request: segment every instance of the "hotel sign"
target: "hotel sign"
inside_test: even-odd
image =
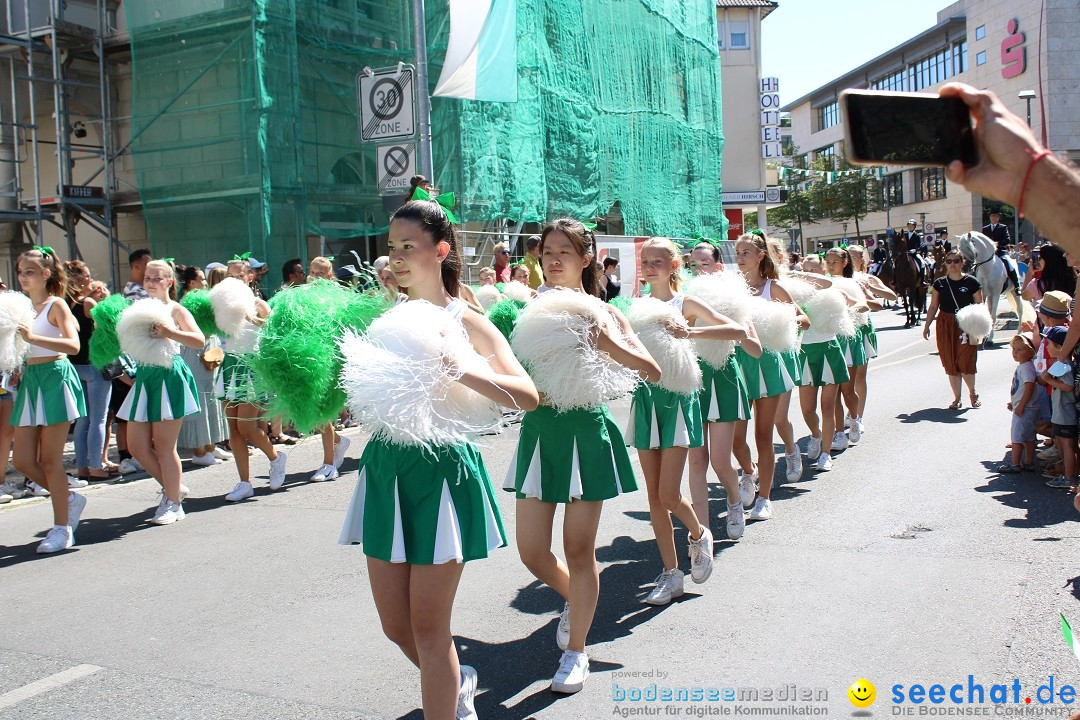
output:
[[[779,82],[777,77],[760,78],[761,151],[763,159],[771,159],[780,158],[782,154],[780,135],[780,115]]]

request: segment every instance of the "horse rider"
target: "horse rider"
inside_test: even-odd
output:
[[[1022,290],[1015,266],[1008,259],[1008,248],[1011,243],[1011,238],[1008,226],[1000,222],[1002,214],[995,208],[989,213],[990,223],[982,227],[981,232],[995,242],[997,248],[996,255],[1001,258],[1005,266],[1010,280],[1018,291]]]
[[[909,254],[912,258],[917,270],[919,281],[923,284],[927,284],[927,265],[919,252],[923,245],[923,239],[922,234],[917,229],[917,225],[915,219],[909,219],[903,231],[901,231],[901,237],[905,242]]]

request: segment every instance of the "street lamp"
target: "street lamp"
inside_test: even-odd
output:
[[[1023,90],[1018,93],[1018,98],[1026,101],[1026,119],[1029,129],[1031,125],[1031,101],[1036,98],[1036,93],[1032,90]],[[1019,228],[1019,217],[1018,213],[1014,208],[1014,229],[1015,241],[1017,245],[1021,242]]]

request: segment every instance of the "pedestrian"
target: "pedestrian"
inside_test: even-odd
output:
[[[102,464],[106,446],[106,426],[112,390],[111,380],[89,362],[89,346],[94,327],[91,312],[97,303],[87,295],[92,278],[89,268],[80,260],[65,261],[65,273],[68,279],[67,294],[68,307],[77,323],[80,343],[79,352],[69,357],[81,382],[86,403],[87,413],[75,422],[73,431],[76,466],[76,479],[85,485],[91,479],[101,481],[109,479],[112,475]]]
[[[1,373],[0,378],[0,504],[10,503],[14,500],[24,497],[32,492],[24,483],[6,479],[8,468],[8,462],[11,455],[14,435],[14,429],[11,418],[14,394],[14,390],[10,383],[10,373]]]
[[[867,380],[868,361],[878,356],[878,344],[876,330],[870,311],[883,309],[885,302],[894,302],[897,298],[896,293],[885,285],[879,278],[867,272],[869,254],[864,246],[850,245],[847,249],[853,271],[853,277],[859,284],[870,310],[860,314],[856,327],[865,351],[867,364],[856,368],[854,379],[858,405],[856,414],[850,418],[849,434],[853,442],[859,442],[865,430],[863,419],[867,402],[868,384]]]
[[[785,477],[790,482],[795,482],[801,477],[803,470],[801,454],[795,442],[794,429],[789,417],[792,390],[779,395],[774,426],[784,445],[785,461]],[[789,272],[788,267],[789,263],[783,243],[777,239],[766,237],[767,246],[779,274],[783,275]],[[781,360],[797,374],[800,366],[797,348],[781,351]],[[754,234],[763,236],[763,231],[755,230]],[[796,377],[796,384],[800,381]]]
[[[489,266],[485,266],[479,270],[479,284],[481,287],[486,286],[490,286],[494,287],[497,283],[497,275],[495,269]]]
[[[496,275],[496,282],[503,283],[510,282],[511,279],[509,266],[510,260],[509,245],[504,242],[498,242],[494,247],[494,259],[493,268]]]
[[[217,446],[228,438],[227,423],[217,393],[217,375],[224,358],[220,338],[210,334],[201,350],[182,345],[179,354],[192,373],[197,390],[200,410],[185,417],[177,441],[178,447],[192,450],[191,464],[198,466],[212,466],[233,458],[233,454]],[[183,274],[183,293],[193,290],[207,290],[203,270],[195,266],[189,266]]]
[[[933,282],[931,299],[923,330],[923,339],[929,339],[931,323],[935,323],[936,342],[940,361],[948,378],[953,395],[953,402],[949,405],[949,409],[960,409],[962,382],[967,385],[972,408],[982,407],[975,389],[975,377],[977,370],[977,346],[970,343],[968,336],[960,330],[955,317],[957,311],[973,303],[983,303],[983,293],[977,278],[963,272],[964,258],[957,249],[946,253],[945,260],[947,274]]]
[[[184,518],[181,463],[177,450],[177,440],[184,417],[199,410],[197,391],[191,372],[177,353],[168,367],[136,361],[135,381],[116,416],[128,422],[127,440],[133,455],[162,488],[161,500],[150,522],[157,525],[171,524]],[[189,312],[175,301],[175,279],[171,265],[161,260],[153,260],[145,265],[144,285],[149,297],[165,304],[172,323],[158,323],[152,328],[149,338],[159,343],[175,342],[192,348],[202,348],[206,340]],[[121,347],[147,343],[147,338],[132,337],[126,338],[121,334]]]
[[[530,268],[523,262],[521,263],[513,264],[511,267],[511,282],[518,282],[528,286],[530,285]]]
[[[544,279],[539,255],[540,235],[530,235],[526,241],[526,253],[523,260],[523,264],[528,268],[529,274],[528,286],[534,291],[544,283]]]
[[[715,245],[706,241],[701,241],[695,245],[690,254],[689,267],[691,274],[695,276],[710,274],[724,269],[719,248]]]
[[[781,395],[789,392],[798,383],[798,370],[794,356],[789,360],[776,351],[765,349],[758,359],[739,347],[736,351],[747,385],[747,393],[753,404],[754,434],[758,457],[756,470],[746,473],[746,467],[754,468],[746,438],[748,420],[739,420],[736,430],[733,451],[744,471],[742,482],[746,492],[758,482],[757,497],[749,517],[753,520],[766,520],[772,517],[771,493],[776,460],[773,448],[773,431]],[[790,295],[780,284],[777,265],[769,250],[766,238],[749,232],[736,241],[736,262],[753,294],[767,301],[793,304]],[[796,322],[801,330],[810,324],[804,313],[796,307]]]
[[[858,424],[852,423],[850,432],[845,430],[846,425],[843,404],[847,405],[849,418],[859,417],[860,400],[857,389],[857,379],[861,374],[864,388],[868,358],[865,341],[865,331],[861,329],[860,322],[865,323],[869,318],[869,307],[866,301],[866,296],[859,283],[841,283],[838,288],[845,294],[850,310],[857,321],[853,326],[855,334],[850,336],[838,335],[848,369],[849,379],[840,383],[841,402],[833,407],[836,414],[835,431],[832,449],[838,451],[846,450],[849,442],[858,442],[861,438],[861,431]],[[830,276],[847,279],[854,279],[854,269],[848,252],[843,248],[832,248],[826,253],[825,262]]]
[[[1045,243],[1037,249],[1037,256],[1033,256],[1033,270],[1029,270],[1029,275],[1033,276],[1023,288],[1022,297],[1034,303],[1038,302],[1046,292],[1061,291],[1073,297],[1076,290],[1076,272],[1070,265],[1064,249],[1055,243]]]
[[[1046,484],[1050,487],[1071,490],[1077,486],[1077,411],[1075,397],[1073,390],[1073,367],[1070,361],[1058,360],[1040,375],[1040,381],[1052,389],[1051,404],[1052,412],[1051,419],[1055,444],[1062,459],[1063,474],[1049,480]],[[1067,334],[1067,328],[1060,326],[1046,328],[1044,334],[1052,355],[1059,355]]]
[[[600,278],[602,291],[602,298],[609,302],[614,298],[619,296],[621,292],[621,286],[618,275],[618,267],[619,263],[618,259],[609,255],[610,256],[604,258],[602,266],[602,273]]]
[[[144,276],[146,266],[152,258],[151,252],[146,249],[137,249],[129,254],[129,263],[130,273],[129,280],[123,289],[123,296],[130,300],[144,299],[149,296],[143,285]]]
[[[361,458],[357,485],[340,539],[343,544],[362,542],[373,596],[384,633],[420,671],[424,718],[476,718],[473,700],[478,682],[475,669],[459,664],[451,628],[452,607],[465,564],[507,544],[492,487],[479,450],[470,442],[437,446],[429,451],[418,445],[396,444],[377,434],[369,441]],[[431,200],[407,202],[391,217],[388,240],[390,265],[411,302],[429,302],[444,309],[461,324],[478,354],[487,359],[490,367],[463,374],[459,381],[497,403],[529,410],[537,405],[537,391],[499,332],[484,316],[469,311],[457,296],[462,262],[456,233],[443,208]]]
[[[521,424],[519,443],[503,488],[516,493],[516,537],[520,558],[533,575],[558,593],[565,601],[556,632],[557,646],[564,651],[550,688],[557,693],[573,693],[581,690],[590,671],[585,642],[595,614],[599,590],[599,575],[595,557],[596,535],[604,500],[638,489],[623,437],[605,403],[598,406],[562,411],[543,404],[525,414]],[[595,245],[590,232],[577,220],[559,219],[546,226],[541,235],[540,253],[546,283],[553,288],[547,292],[583,292],[599,299],[601,292],[595,258]],[[606,324],[599,325],[595,347],[609,354],[613,361],[640,373],[647,381],[656,382],[660,376],[659,368],[640,343],[625,318],[614,306],[604,305],[624,337],[620,340],[612,337]],[[560,506],[564,509],[563,532],[564,563],[550,550],[555,515]],[[533,374],[540,391],[562,379]]]
[[[32,323],[18,327],[18,332],[30,346],[29,356],[22,368],[11,416],[14,427],[14,466],[25,478],[50,492],[54,524],[36,550],[42,554],[54,553],[75,546],[74,533],[86,504],[86,498],[68,489],[68,478],[63,468],[64,447],[70,424],[87,413],[81,381],[67,356],[77,354],[80,348],[77,322],[64,300],[66,293],[66,275],[50,247],[36,247],[19,255],[16,266],[20,287],[33,304],[36,315]]]
[[[282,267],[282,271],[283,283],[280,289],[306,283],[306,278],[302,261],[298,258],[294,258],[285,262]]]
[[[1036,398],[1036,385],[1037,373],[1032,361],[1036,351],[1028,336],[1019,333],[1011,339],[1010,344],[1013,359],[1017,364],[1013,377],[1007,409],[1011,411],[1011,454],[1010,459],[997,468],[1000,473],[1016,473],[1022,470],[1035,470],[1036,427],[1039,417],[1039,410]]]

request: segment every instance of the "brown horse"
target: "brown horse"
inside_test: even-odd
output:
[[[925,302],[926,290],[915,261],[909,254],[906,241],[901,237],[894,237],[891,244],[889,256],[884,265],[881,275],[883,282],[891,281],[891,286],[902,299],[906,316],[905,327],[917,326],[921,321]]]
[[[933,268],[932,279],[935,280],[946,275],[947,271],[944,260],[945,260],[946,251],[943,245],[934,245],[932,251],[933,261]]]

